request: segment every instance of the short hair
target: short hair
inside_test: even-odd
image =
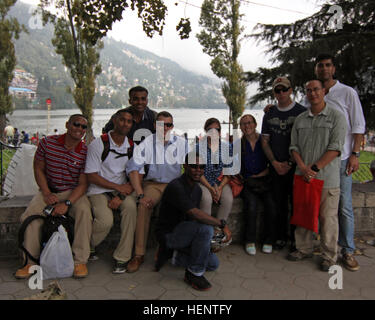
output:
[[[321,84],[322,88],[324,88],[324,84],[322,80],[315,78],[312,79],[307,81],[306,81],[304,86],[306,87],[307,83],[311,82],[312,81],[317,81]]]
[[[321,53],[317,55],[315,59],[315,64],[319,63],[320,61],[329,59],[331,60],[333,65],[335,66],[335,58],[332,54],[326,53]]]
[[[146,92],[148,96],[148,90],[145,88],[141,86],[136,86],[134,87],[133,87],[129,90],[128,95],[129,93],[129,98],[131,98],[132,94],[132,93],[139,92]]]
[[[155,119],[157,119],[154,121],[156,121],[160,118],[158,117],[163,117],[168,118],[168,117],[172,118],[173,121],[173,117],[172,114],[167,111],[162,111],[158,113]]]
[[[128,107],[127,108],[119,109],[111,118],[112,120],[117,117],[122,113],[127,113],[131,115],[133,117],[134,117],[134,113],[132,109]]]
[[[185,159],[185,164],[188,165],[189,165],[189,158],[190,158],[194,157],[195,161],[198,157],[200,160],[204,160],[200,155],[198,151],[199,150],[194,150],[190,151],[190,152],[186,154]],[[206,163],[201,163],[204,164]]]
[[[246,114],[242,116],[239,121],[239,124],[241,124],[241,122],[244,118],[249,116],[250,117],[252,118],[255,124],[257,124],[257,122],[254,116],[250,114]]]
[[[72,119],[76,117],[81,117],[85,119],[87,122],[88,120],[84,115],[80,114],[74,114],[70,116],[68,120],[69,123],[71,123]]]
[[[219,120],[216,118],[211,118],[207,119],[204,125],[204,130],[207,131],[207,128],[213,124],[216,123],[218,124],[220,129],[221,129],[221,125]]]

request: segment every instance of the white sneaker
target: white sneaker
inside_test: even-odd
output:
[[[272,245],[270,245],[264,244],[262,248],[262,252],[268,254],[272,253]]]
[[[255,243],[247,243],[245,247],[246,252],[250,255],[254,255],[256,254],[256,250]]]

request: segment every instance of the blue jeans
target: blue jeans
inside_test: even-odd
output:
[[[338,243],[342,248],[341,253],[353,253],[355,249],[354,238],[354,214],[352,204],[352,175],[346,175],[346,168],[348,159],[341,161],[340,178],[340,189],[339,212],[339,239]]]
[[[212,226],[200,223],[196,221],[185,221],[180,223],[174,228],[173,232],[166,235],[166,246],[171,249],[182,250],[187,253],[181,262],[189,271],[198,276],[203,275],[206,270],[214,270],[211,268],[218,268],[219,262],[215,254],[211,253],[211,240],[214,232]],[[179,255],[180,258],[184,255]]]

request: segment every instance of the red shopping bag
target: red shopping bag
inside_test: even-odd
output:
[[[308,183],[303,180],[303,176],[298,175],[294,175],[293,200],[293,215],[290,222],[292,224],[303,227],[316,233],[318,233],[319,217],[319,212],[321,197],[324,181],[317,179],[311,179],[309,183]]]

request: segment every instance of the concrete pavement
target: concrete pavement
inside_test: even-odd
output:
[[[135,300],[242,300],[332,300],[342,299],[359,300],[375,300],[375,247],[368,245],[364,242],[357,241],[357,248],[361,249],[364,255],[356,255],[361,267],[358,272],[351,272],[343,268],[343,289],[330,290],[328,283],[330,278],[334,275],[319,270],[319,256],[315,255],[312,259],[296,262],[286,261],[287,250],[275,251],[271,254],[262,254],[259,247],[256,256],[250,256],[245,253],[242,246],[233,244],[218,253],[220,264],[219,269],[213,272],[207,272],[206,276],[212,284],[211,290],[204,292],[196,291],[183,282],[184,269],[175,267],[168,263],[158,272],[153,271],[155,249],[149,249],[144,263],[138,272],[130,274],[115,275],[111,273],[112,267],[111,251],[107,250],[99,251],[99,260],[88,263],[89,273],[88,278],[77,280],[72,278],[60,279],[59,283],[66,292],[68,299],[77,300],[108,300],[126,299]],[[17,259],[12,258],[0,260],[0,300],[8,300],[21,299],[37,294],[41,291],[28,289],[28,281],[14,279],[13,274],[21,262]],[[52,280],[45,280],[43,285],[45,289]]]

